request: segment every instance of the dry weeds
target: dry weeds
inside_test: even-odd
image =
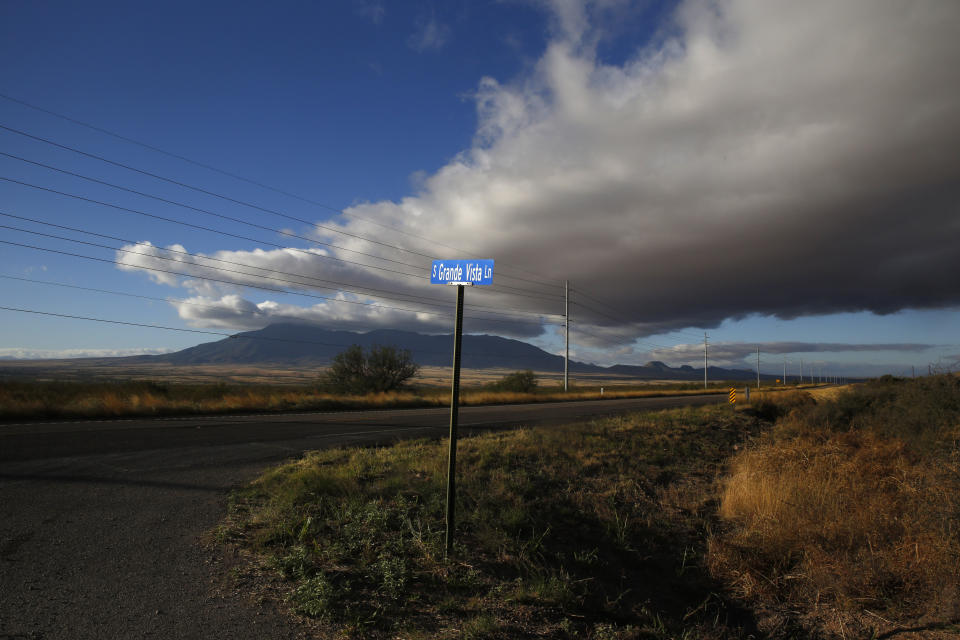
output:
[[[768,438],[734,456],[723,489],[719,513],[728,526],[710,541],[710,568],[745,602],[772,612],[794,611],[809,629],[840,636],[915,626],[934,628],[960,619],[960,413],[945,414],[944,406],[957,406],[960,385],[903,382],[899,385],[843,391],[817,405],[799,403]],[[891,426],[890,416],[901,412],[900,434]],[[926,434],[914,427],[925,424]]]

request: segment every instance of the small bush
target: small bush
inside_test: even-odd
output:
[[[360,345],[353,345],[335,357],[330,369],[321,380],[321,386],[336,392],[359,395],[396,390],[419,371],[419,366],[413,362],[410,350],[401,350],[391,346],[374,345],[367,353]]]
[[[504,376],[501,380],[491,383],[487,388],[493,391],[521,393],[532,393],[537,389],[538,383],[536,376],[533,371],[529,370],[519,371]]]

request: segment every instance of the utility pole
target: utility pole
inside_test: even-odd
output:
[[[760,374],[760,348],[758,345],[757,350],[757,387],[758,391],[761,387]]]
[[[912,366],[912,378],[916,378],[915,366]]]
[[[804,360],[800,359],[800,377],[799,384],[803,385],[803,361]]]
[[[569,281],[565,279],[565,348],[564,371],[564,393],[568,391],[569,356]]]
[[[786,371],[787,361],[786,357],[784,357],[783,370],[783,383],[782,381],[783,386],[786,386],[787,382],[787,375]]]
[[[708,340],[707,332],[704,332],[704,388],[706,391],[708,383]]]

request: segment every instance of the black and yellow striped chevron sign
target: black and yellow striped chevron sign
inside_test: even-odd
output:
[[[734,388],[730,388],[729,391],[729,403],[734,404],[736,403],[736,389]]]

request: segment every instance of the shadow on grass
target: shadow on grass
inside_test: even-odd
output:
[[[758,634],[752,615],[734,604],[708,574],[706,559],[708,535],[716,520],[715,480],[731,452],[766,426],[754,417],[719,407],[612,418],[579,425],[500,432],[462,439],[458,457],[457,528],[455,554],[444,560],[445,443],[426,441],[403,442],[384,449],[346,449],[315,452],[301,460],[267,472],[250,487],[234,495],[232,515],[221,529],[223,541],[250,549],[287,584],[292,609],[345,632],[370,637],[428,634],[432,637],[568,637],[733,638]]]

